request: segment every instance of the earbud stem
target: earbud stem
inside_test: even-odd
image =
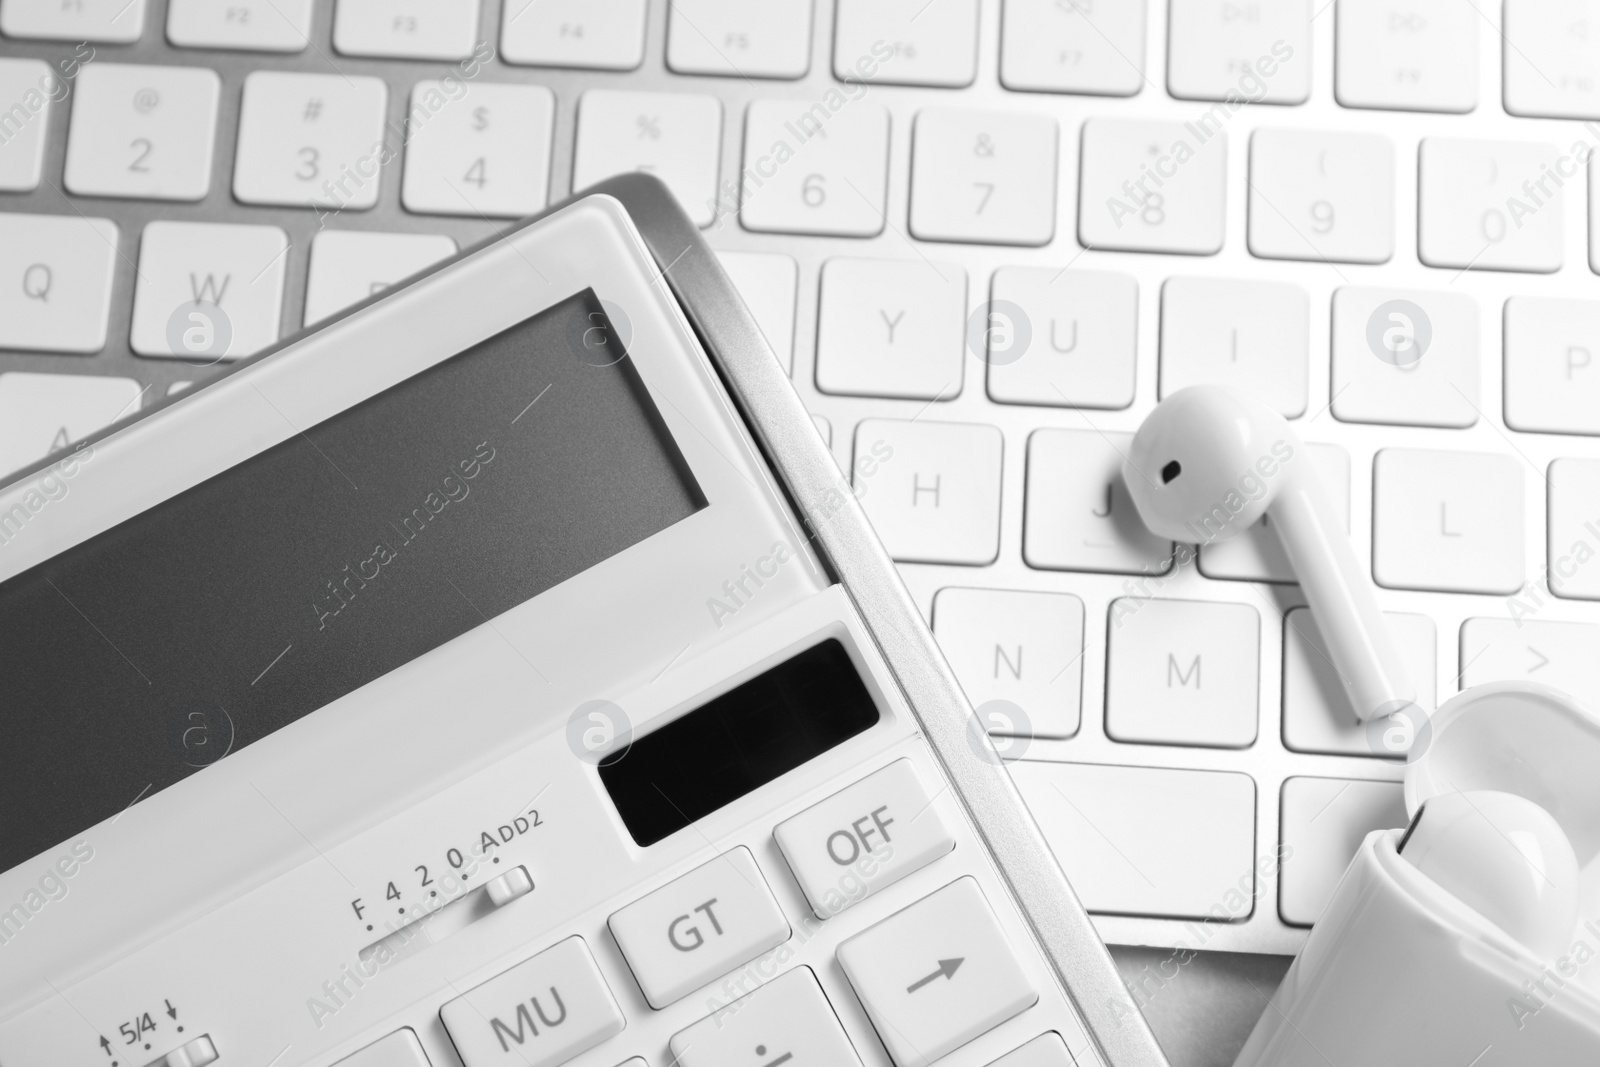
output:
[[[1376,600],[1370,578],[1363,572],[1344,530],[1327,505],[1313,469],[1306,468],[1282,488],[1268,510],[1324,640],[1330,660],[1341,679],[1359,721],[1386,716],[1415,701],[1416,694]]]

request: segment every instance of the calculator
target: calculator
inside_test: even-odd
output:
[[[658,180],[638,173],[610,180],[44,462],[0,489],[0,1008],[0,1067],[926,1067],[1158,1067],[1164,1058],[779,363],[693,224]],[[215,329],[218,308],[200,298],[174,312],[174,331]]]

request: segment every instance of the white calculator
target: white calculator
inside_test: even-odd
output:
[[[810,420],[713,255],[662,184],[641,174],[613,180],[21,475],[0,493],[0,1067],[1090,1067],[1156,1067],[1165,1061]]]

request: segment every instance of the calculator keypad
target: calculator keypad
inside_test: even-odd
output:
[[[836,959],[897,1067],[925,1067],[1032,1007],[1040,999],[975,877],[964,875],[839,943]],[[768,954],[791,940],[791,926],[749,847],[737,846],[615,911],[608,920],[609,929],[651,1008],[661,1010],[743,965],[766,978]],[[773,836],[816,915],[824,920],[951,852],[956,841],[911,759],[901,758],[777,825]],[[583,939],[574,935],[445,1004],[440,1015],[466,1067],[554,1067],[622,1032],[627,1024]],[[860,1059],[811,966],[800,964],[733,1000],[711,1002],[712,1014],[675,1033],[669,1042],[678,1067],[860,1067]],[[752,988],[741,979],[727,991]]]

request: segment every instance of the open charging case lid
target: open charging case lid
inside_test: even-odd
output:
[[[1490,790],[1518,794],[1538,804],[1554,817],[1570,841],[1581,867],[1587,869],[1600,853],[1600,717],[1566,693],[1535,682],[1496,682],[1470,687],[1441,705],[1417,736],[1414,755],[1405,775],[1404,796],[1408,815],[1414,818],[1421,805],[1435,796],[1461,791]]]

